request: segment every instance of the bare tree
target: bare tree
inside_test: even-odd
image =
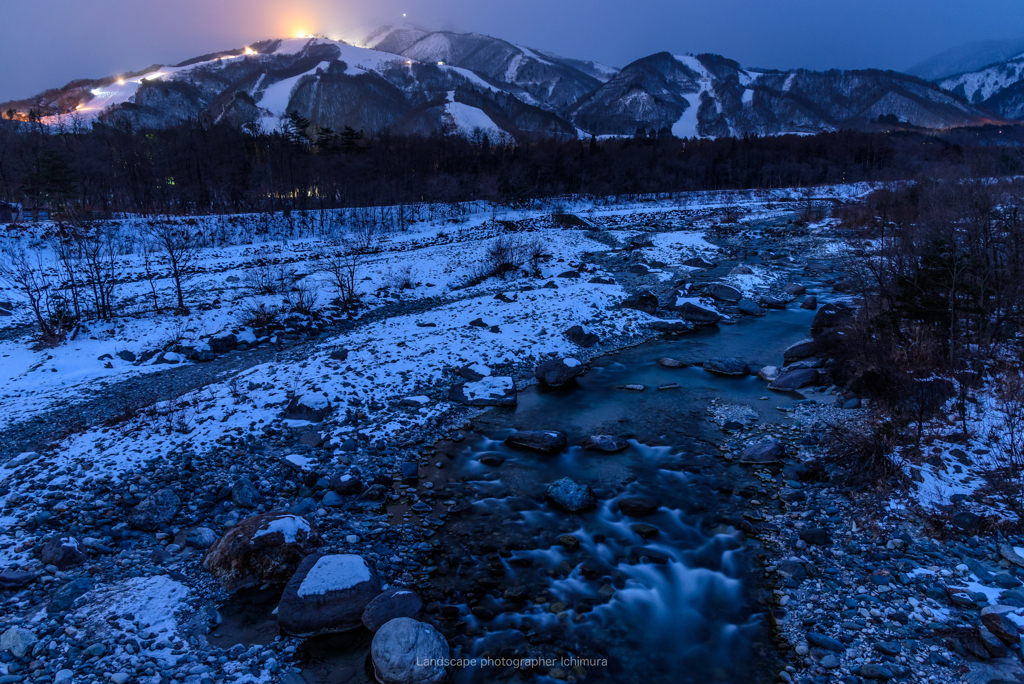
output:
[[[198,254],[199,236],[197,231],[188,225],[180,223],[167,221],[150,222],[148,232],[150,236],[168,257],[172,279],[174,283],[177,300],[177,310],[181,313],[187,313],[188,309],[184,301],[183,284],[189,277],[188,270]]]
[[[20,246],[0,254],[0,279],[25,296],[28,301],[40,330],[43,341],[47,344],[58,344],[63,338],[63,331],[50,320],[50,300],[52,285],[45,269],[40,251],[30,253]]]
[[[339,299],[343,307],[347,310],[357,299],[355,288],[356,276],[359,263],[359,254],[348,245],[343,245],[340,249],[323,261],[323,267],[337,290]]]

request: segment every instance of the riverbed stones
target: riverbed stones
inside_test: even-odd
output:
[[[546,499],[560,509],[573,513],[586,512],[597,507],[597,497],[589,486],[580,484],[567,477],[560,479],[549,485],[545,492]]]
[[[719,322],[722,317],[717,311],[696,305],[691,302],[685,302],[675,308],[681,318],[695,325],[713,325]]]
[[[739,460],[743,463],[754,464],[768,464],[777,463],[785,454],[785,448],[778,442],[774,440],[768,440],[749,445],[740,454]]]
[[[757,377],[763,381],[772,382],[778,378],[781,374],[779,367],[768,365],[770,366],[764,366],[758,370]]]
[[[845,647],[840,641],[819,633],[813,632],[807,632],[807,639],[808,643],[819,648],[835,652],[841,652],[845,651]]]
[[[656,362],[661,366],[667,368],[683,368],[690,367],[688,363],[676,359],[670,358],[661,358]]]
[[[181,500],[174,491],[168,488],[163,488],[148,496],[134,508],[128,516],[128,522],[134,529],[149,531],[154,531],[170,523],[176,515],[181,504]]]
[[[47,540],[40,550],[40,561],[45,565],[52,565],[61,570],[66,570],[84,563],[86,559],[85,554],[80,550],[78,541],[73,537],[66,537],[54,536]]]
[[[302,516],[276,512],[258,515],[243,520],[226,532],[207,552],[202,564],[220,583],[225,590],[230,592],[267,583],[274,584],[288,581],[303,559],[312,553],[321,543],[320,535],[315,526]]]
[[[567,439],[564,433],[557,431],[518,431],[505,439],[505,444],[510,446],[546,454],[558,453],[566,447]]]
[[[384,624],[375,634],[371,646],[371,659],[377,681],[383,684],[439,684],[447,679],[449,673],[444,663],[449,657],[450,649],[444,637],[430,625],[407,617],[398,617]]]
[[[294,636],[307,637],[324,634],[345,632],[362,625],[362,615],[368,605],[380,592],[380,584],[376,572],[361,556],[352,554],[313,554],[303,559],[287,584],[278,607],[278,622],[283,631]]]
[[[793,283],[789,283],[784,288],[784,292],[789,295],[795,296],[799,296],[805,294],[806,290],[805,286],[799,284]]]
[[[796,391],[808,386],[818,384],[820,376],[819,371],[811,368],[794,370],[782,374],[768,385],[768,389],[783,392]]]
[[[321,422],[333,411],[333,407],[327,397],[320,394],[310,393],[295,397],[290,401],[285,411],[286,417],[295,420],[304,420],[312,422]]]
[[[416,592],[406,589],[390,589],[379,594],[369,602],[362,613],[361,620],[364,626],[371,631],[375,632],[392,619],[403,617],[419,620],[423,612],[423,601]]]
[[[749,374],[749,368],[746,362],[740,359],[732,357],[717,357],[706,360],[702,366],[704,370],[715,374],[729,376],[745,376]]]
[[[555,387],[560,387],[582,373],[585,368],[583,363],[573,357],[565,357],[550,360],[536,367],[534,374],[537,380],[548,386]]]
[[[742,299],[742,295],[740,291],[732,286],[721,283],[712,283],[705,288],[706,294],[718,300],[730,303],[737,303]]]
[[[981,615],[981,622],[988,630],[1008,646],[1015,647],[1020,643],[1020,630],[1014,622],[1008,619],[1005,615],[996,613],[989,613]]]
[[[627,449],[629,445],[628,441],[621,437],[610,435],[592,435],[585,438],[580,445],[583,449],[608,453],[615,453]]]
[[[631,517],[645,517],[650,515],[657,511],[659,507],[658,501],[650,497],[638,496],[622,498],[618,503],[619,511],[624,515]]]
[[[448,397],[450,401],[469,406],[514,406],[517,401],[516,389],[513,377],[487,376],[478,381],[456,384],[450,388]]]
[[[216,543],[218,536],[212,529],[205,527],[196,527],[188,532],[185,539],[187,545],[197,549],[204,550]]]
[[[803,302],[801,303],[799,308],[805,310],[813,310],[817,309],[818,305],[818,301],[816,296],[812,295],[805,298]]]
[[[15,626],[8,629],[0,636],[0,651],[7,651],[17,659],[21,659],[28,655],[38,640],[34,632],[24,628]]]

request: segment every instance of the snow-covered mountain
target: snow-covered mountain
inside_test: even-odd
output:
[[[940,90],[936,85],[903,74],[871,70],[814,72],[803,70],[790,71],[744,70],[735,62],[716,55],[680,56],[661,53],[633,62],[603,86],[581,99],[572,112],[572,119],[579,128],[596,134],[631,135],[639,129],[660,131],[669,128],[676,137],[741,135],[748,133],[767,135],[791,132],[811,132],[863,125],[880,116],[895,114],[902,122],[935,129],[982,123],[989,117],[964,101]]]
[[[973,42],[948,49],[909,68],[906,73],[931,81],[939,82],[957,74],[977,71],[989,65],[1008,60],[1024,51],[1024,37],[1010,40],[992,40]]]
[[[441,130],[510,135],[520,139],[540,136],[623,135],[668,129],[679,137],[810,132],[865,126],[882,115],[893,115],[912,125],[935,128],[980,124],[994,120],[990,114],[926,81],[890,71],[753,71],[721,56],[653,54],[618,70],[592,62],[565,58],[475,33],[434,32],[403,26],[380,28],[350,42],[314,37],[264,41],[244,48],[201,56],[174,66],[154,66],[140,72],[98,80],[75,82],[27,101],[1,104],[0,111],[41,112],[48,123],[126,119],[139,127],[162,127],[195,118],[269,130],[281,128],[284,114],[295,111],[318,127],[425,134]]]
[[[1022,52],[1007,60],[992,64],[978,70],[958,74],[942,80],[940,84],[943,88],[965,99],[975,105],[1008,119],[1024,119],[1024,49]]]

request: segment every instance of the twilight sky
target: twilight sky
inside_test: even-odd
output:
[[[28,96],[78,78],[98,78],[161,63],[170,64],[217,50],[243,46],[261,39],[315,33],[337,38],[354,29],[403,20],[429,28],[475,31],[568,56],[593,59],[618,67],[654,52],[717,52],[748,66],[780,68],[905,68],[949,47],[978,40],[1017,38],[1024,33],[1024,0],[504,0],[64,0],[21,2],[8,0],[0,17],[0,101]]]

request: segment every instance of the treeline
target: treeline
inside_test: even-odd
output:
[[[161,130],[135,130],[126,122],[52,130],[34,122],[4,121],[0,123],[0,199],[68,218],[103,217],[124,211],[146,216],[307,210],[436,202],[492,201],[507,205],[541,197],[582,195],[625,196],[687,191],[786,187],[946,176],[999,176],[1024,172],[1024,160],[1016,147],[990,144],[961,136],[958,143],[945,136],[913,132],[881,133],[845,131],[808,136],[749,137],[683,141],[670,136],[608,140],[512,142],[444,134],[427,137],[398,137],[385,133],[367,138],[351,129],[338,133],[297,128],[284,133],[254,135],[234,127],[191,122]]]

